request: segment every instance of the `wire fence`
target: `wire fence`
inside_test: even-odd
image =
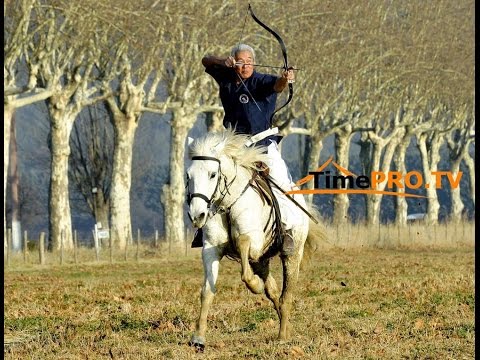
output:
[[[130,237],[123,249],[113,246],[110,239],[94,239],[78,242],[77,231],[73,231],[73,248],[65,248],[61,245],[59,249],[48,251],[47,246],[45,232],[40,233],[39,239],[29,239],[27,230],[23,232],[22,249],[12,249],[12,230],[7,228],[7,237],[4,248],[4,268],[20,265],[60,265],[75,264],[108,263],[122,262],[182,255],[200,254],[199,249],[191,249],[191,243],[194,234],[187,229],[185,242],[181,243],[173,243],[159,237],[157,230],[153,237],[142,237],[139,229],[135,238]],[[474,244],[475,222],[462,222],[460,223],[446,223],[428,226],[422,223],[412,223],[405,226],[389,225],[368,226],[363,224],[355,224],[349,223],[338,225],[328,225],[325,228],[326,235],[323,246],[328,247],[335,247],[344,249],[353,248],[388,248],[449,247],[470,246]]]
[[[91,239],[79,241],[76,230],[73,231],[73,247],[67,248],[63,246],[63,233],[61,234],[60,249],[48,250],[46,232],[41,232],[38,239],[29,239],[27,230],[23,232],[21,249],[15,249],[12,245],[12,230],[7,228],[6,240],[4,244],[4,268],[21,264],[28,265],[55,265],[101,263],[112,263],[122,261],[136,261],[165,256],[182,254],[187,256],[195,251],[191,247],[191,242],[193,238],[192,232],[187,230],[184,242],[176,243],[160,238],[156,230],[154,236],[142,237],[139,229],[135,238],[130,237],[125,243],[125,247],[121,249],[112,244],[111,239],[100,239],[95,236]]]

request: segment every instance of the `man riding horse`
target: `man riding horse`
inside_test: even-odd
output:
[[[244,44],[239,44],[232,49],[230,57],[220,57],[211,55],[205,56],[202,60],[206,73],[212,76],[219,85],[220,98],[225,111],[223,122],[224,127],[233,127],[237,133],[253,135],[273,133],[268,131],[272,126],[272,115],[275,111],[277,95],[285,89],[288,83],[294,81],[294,74],[292,70],[285,70],[280,77],[260,73],[255,71],[255,53],[252,47]],[[270,135],[253,143],[254,146],[265,146],[267,150],[268,160],[266,161],[269,177],[284,191],[292,190],[293,182],[287,167],[278,149],[278,143],[282,137]],[[291,230],[293,226],[302,222],[302,218],[298,216],[298,211],[292,210],[295,206],[276,186],[273,191],[279,206],[283,228],[282,251],[286,256],[293,251],[294,245]],[[203,247],[203,232],[199,228],[192,243],[192,247]]]

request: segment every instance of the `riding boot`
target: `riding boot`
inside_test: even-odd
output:
[[[282,254],[287,256],[292,255],[293,255],[295,248],[295,247],[292,230],[290,229],[285,231],[283,239],[282,250]]]
[[[203,247],[203,232],[201,228],[199,228],[196,232],[192,243],[190,248],[194,248]]]

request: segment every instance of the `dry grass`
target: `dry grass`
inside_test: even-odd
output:
[[[203,276],[199,250],[173,252],[161,251],[151,254],[144,249],[140,260],[135,262],[134,251],[127,261],[116,260],[111,265],[106,256],[96,264],[93,249],[87,256],[88,263],[74,264],[69,260],[61,267],[56,260],[43,267],[31,264],[25,266],[20,259],[13,259],[4,276],[4,357],[8,359],[283,359],[303,358],[308,359],[473,359],[475,334],[474,315],[474,250],[472,246],[461,245],[466,239],[459,238],[458,246],[378,248],[374,247],[345,249],[334,247],[322,249],[301,275],[292,313],[293,338],[285,344],[275,341],[278,325],[275,313],[265,296],[250,294],[241,281],[239,264],[228,260],[222,261],[217,294],[209,316],[206,353],[197,353],[187,345],[199,310],[199,292]],[[279,281],[280,263],[275,259],[272,270]]]

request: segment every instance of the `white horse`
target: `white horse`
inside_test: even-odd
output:
[[[248,136],[235,134],[231,129],[216,133],[209,133],[191,143],[189,147],[189,153],[192,163],[187,172],[187,179],[189,214],[194,226],[203,230],[203,240],[202,257],[204,268],[204,282],[201,294],[201,311],[190,344],[202,350],[205,345],[205,336],[207,325],[207,315],[215,293],[220,261],[224,256],[239,259],[241,263],[241,279],[253,293],[259,294],[264,292],[274,305],[280,320],[278,340],[286,340],[289,336],[289,317],[292,297],[304,251],[313,252],[324,233],[322,227],[309,220],[306,214],[302,212],[303,222],[292,229],[295,247],[293,254],[287,255],[281,253],[278,244],[272,236],[271,224],[273,224],[271,206],[265,200],[251,180],[257,172],[257,164],[266,160],[264,148],[248,147],[243,146]],[[280,293],[274,278],[269,272],[269,259],[279,253],[283,266],[283,287]]]

